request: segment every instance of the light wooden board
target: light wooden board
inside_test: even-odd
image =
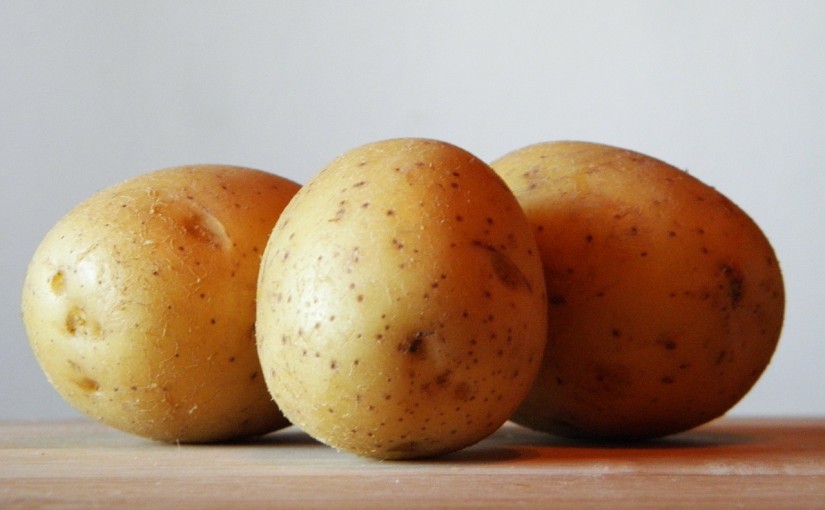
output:
[[[650,443],[606,446],[573,443],[508,424],[491,437],[470,448],[438,460],[382,462],[357,457],[323,446],[293,427],[249,443],[187,446],[160,444],[114,431],[89,421],[18,423],[0,423],[0,508],[245,508],[364,509],[451,508],[520,509],[611,508],[628,509],[825,508],[825,418],[769,420],[724,419],[667,439]]]

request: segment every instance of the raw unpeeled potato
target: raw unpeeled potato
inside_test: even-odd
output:
[[[660,436],[686,430],[724,414],[750,390],[770,361],[780,335],[784,311],[783,280],[774,250],[755,222],[723,195],[686,173],[656,159],[632,151],[584,142],[556,142],[532,145],[509,153],[492,164],[516,194],[532,225],[544,265],[549,305],[547,349],[537,382],[512,420],[529,427],[560,435],[596,439],[636,439]]]
[[[311,435],[338,449],[370,457],[392,459],[433,456],[448,453],[479,441],[500,427],[522,401],[538,370],[546,335],[546,304],[541,264],[532,231],[512,193],[488,165],[458,147],[434,140],[396,139],[373,143],[346,152],[308,182],[287,206],[269,240],[262,263],[258,289],[258,340],[260,361],[270,390],[287,418]]]
[[[240,167],[202,165],[172,168],[144,174],[95,194],[58,221],[36,250],[26,275],[22,302],[23,318],[33,351],[52,384],[69,403],[84,413],[123,431],[163,441],[207,442],[266,433],[288,424],[268,394],[258,363],[254,334],[256,281],[261,256],[271,230],[285,205],[300,187],[296,183],[272,174]]]

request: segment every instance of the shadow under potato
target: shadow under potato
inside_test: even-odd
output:
[[[453,453],[437,457],[381,462],[426,464],[524,462],[539,460],[548,462],[577,460],[584,461],[590,460],[629,459],[641,460],[677,454],[679,450],[696,453],[703,449],[710,449],[752,443],[753,437],[723,430],[712,430],[696,429],[657,439],[637,441],[592,441],[574,440],[535,431],[508,422],[503,427],[487,438],[473,445]],[[219,447],[223,445],[257,447],[278,447],[332,449],[296,427],[292,426],[260,437],[212,445]],[[342,452],[336,453],[342,455],[355,455]]]
[[[511,462],[540,460],[544,462],[579,460],[584,462],[588,461],[621,460],[653,460],[683,454],[701,457],[704,451],[711,453],[721,448],[752,443],[754,438],[747,435],[721,430],[708,430],[696,429],[656,439],[633,441],[596,441],[574,440],[531,430],[514,424],[508,423],[493,435],[475,445],[454,453],[435,459],[424,459],[428,462]]]
[[[752,438],[743,435],[722,430],[713,430],[693,429],[680,433],[658,438],[637,440],[600,440],[572,439],[532,430],[528,428],[509,423],[493,436],[487,439],[505,444],[522,445],[541,447],[556,447],[594,449],[629,449],[633,450],[654,449],[695,448],[702,447],[725,446],[736,444],[742,444],[751,442]]]

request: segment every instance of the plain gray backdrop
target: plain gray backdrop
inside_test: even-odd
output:
[[[523,145],[546,140],[575,139],[607,143],[645,152],[687,170],[733,199],[759,223],[774,245],[785,273],[788,306],[782,339],[771,365],[753,390],[731,413],[741,415],[825,415],[825,352],[823,311],[825,228],[825,2],[811,1],[333,1],[88,1],[1,0],[0,5],[0,170],[2,174],[0,268],[2,347],[0,354],[0,419],[65,418],[79,416],[53,391],[31,354],[20,319],[20,293],[27,262],[44,234],[63,214],[97,190],[149,170],[189,163],[230,163],[275,172],[302,183],[338,154],[367,142],[399,136],[435,137],[458,145],[489,161]]]

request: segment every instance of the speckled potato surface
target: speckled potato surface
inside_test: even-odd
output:
[[[273,174],[240,167],[199,165],[173,168],[143,174],[95,194],[69,212],[48,233],[35,252],[26,275],[22,299],[23,320],[36,358],[53,386],[76,409],[119,430],[162,441],[208,442],[266,433],[288,424],[270,397],[260,372],[254,336],[255,296],[259,264],[268,236],[283,208],[300,186]]]
[[[541,359],[546,331],[546,301],[540,260],[529,224],[511,192],[490,167],[459,147],[430,139],[393,139],[368,144],[341,155],[306,184],[287,207],[272,234],[263,259],[258,288],[258,342],[260,359],[270,391],[288,419],[314,437],[340,450],[374,458],[395,459],[443,455],[476,442],[498,429],[518,406],[533,381]]]
[[[600,440],[650,438],[686,430],[724,414],[747,393],[769,363],[780,335],[784,311],[783,281],[775,253],[761,230],[743,211],[717,191],[684,172],[654,158],[623,149],[584,142],[551,142],[528,146],[505,155],[491,164],[516,194],[534,229],[544,265],[549,305],[548,343],[542,368],[531,393],[512,419],[520,424],[559,435]]]

